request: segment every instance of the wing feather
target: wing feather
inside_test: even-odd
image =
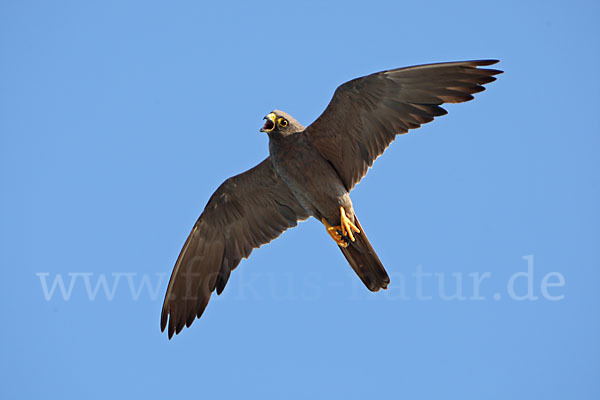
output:
[[[483,85],[493,81],[503,71],[478,67],[496,64],[497,60],[470,61],[430,64],[384,71],[349,81],[337,88],[328,106],[318,119],[305,130],[310,141],[320,154],[332,164],[342,179],[347,189],[351,190],[364,176],[374,161],[391,143],[397,134],[405,133],[431,121],[436,117],[448,113],[440,105],[447,103],[458,103],[472,100],[474,94],[484,90]]]
[[[298,221],[309,217],[287,187],[275,174],[271,162],[268,158],[255,167],[241,174],[228,179],[217,189],[210,199],[187,239],[175,265],[166,294],[161,317],[161,331],[168,327],[169,338],[178,333],[186,326],[190,326],[196,318],[200,318],[209,301],[212,292],[222,293],[232,270],[256,248],[273,240],[287,229],[296,225]]]

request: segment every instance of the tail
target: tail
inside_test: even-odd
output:
[[[385,269],[368,239],[356,216],[355,217],[355,225],[359,228],[360,233],[354,234],[356,240],[350,243],[347,247],[339,247],[352,268],[369,290],[376,292],[381,288],[386,289],[390,281],[389,277]]]

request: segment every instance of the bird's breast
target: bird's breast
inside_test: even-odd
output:
[[[329,214],[329,210],[339,210],[340,203],[346,201],[347,192],[337,173],[329,163],[309,144],[303,139],[281,143],[270,144],[271,159],[275,170],[278,175],[286,184],[306,211],[317,218]]]

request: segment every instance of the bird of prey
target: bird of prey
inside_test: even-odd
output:
[[[495,64],[499,60],[478,60],[421,65],[383,71],[349,81],[338,87],[325,111],[306,128],[284,111],[274,110],[266,116],[262,130],[269,136],[269,156],[253,168],[226,180],[211,197],[188,237],[175,264],[165,297],[161,318],[161,331],[168,327],[169,339],[202,315],[213,291],[221,294],[233,269],[256,248],[276,238],[287,229],[312,216],[321,222],[352,268],[370,291],[388,287],[390,280],[355,213],[349,193],[398,134],[402,134],[447,113],[440,105],[468,101],[503,71],[481,67]]]

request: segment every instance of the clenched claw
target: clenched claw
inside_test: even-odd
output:
[[[346,217],[345,210],[343,207],[340,207],[341,221],[342,234],[343,236],[347,236],[349,237],[351,241],[356,241],[352,232],[353,230],[357,233],[360,233],[360,230],[352,223],[348,217]]]
[[[325,226],[328,233],[336,243],[340,246],[344,248],[348,246],[350,241],[355,241],[355,236],[354,238],[353,231],[360,234],[360,231],[350,220],[346,215],[343,207],[340,207],[340,220],[341,222],[339,226],[333,226],[329,225],[325,218],[322,218],[322,222]]]

